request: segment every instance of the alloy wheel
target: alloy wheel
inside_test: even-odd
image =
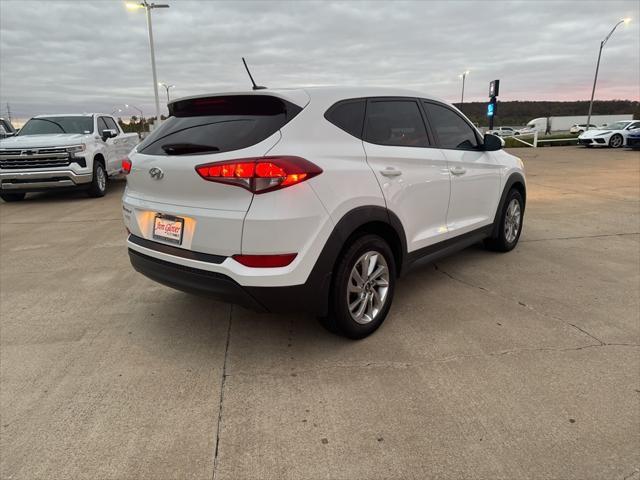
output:
[[[516,198],[513,198],[509,204],[506,212],[504,224],[504,232],[506,241],[511,244],[516,240],[520,228],[521,216],[521,211],[520,204]]]
[[[617,135],[615,135],[615,136],[611,138],[610,145],[613,148],[618,148],[622,146],[623,140],[621,136]]]
[[[100,191],[104,191],[106,188],[106,175],[104,170],[101,165],[98,165],[96,169],[96,177],[98,186],[100,190]]]
[[[371,250],[363,254],[355,263],[350,274],[347,291],[347,303],[350,314],[354,321],[360,324],[366,324],[375,320],[384,307],[389,289],[390,278],[388,265],[383,255],[379,252]]]

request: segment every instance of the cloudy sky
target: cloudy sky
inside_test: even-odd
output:
[[[571,1],[529,0],[524,2],[446,1],[248,2],[166,0],[172,8],[152,11],[159,80],[176,85],[172,97],[248,87],[248,81],[239,57],[246,56],[258,83],[273,87],[327,84],[360,85],[390,85],[417,88],[452,101],[459,101],[462,71],[469,69],[464,100],[486,101],[489,80],[501,78],[501,100],[566,100],[589,99],[599,43],[620,18],[632,17],[630,25],[621,25],[606,45],[600,71],[596,99],[640,99],[640,3],[636,1]],[[153,110],[153,93],[145,12],[126,10],[123,0],[0,0],[0,111],[5,115],[8,101],[15,119],[42,113],[85,111],[112,111],[126,103],[136,105],[149,115]]]

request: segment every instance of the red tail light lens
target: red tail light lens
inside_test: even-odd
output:
[[[129,174],[131,170],[132,166],[132,162],[128,158],[124,158],[122,161],[121,169],[124,174]]]
[[[267,192],[297,184],[322,173],[322,169],[305,159],[294,156],[273,156],[269,157],[248,158],[196,166],[197,173],[205,180],[239,186],[257,194]]]
[[[245,266],[257,268],[268,268],[283,267],[289,265],[295,258],[298,255],[294,253],[292,254],[262,255],[233,255],[233,259]]]

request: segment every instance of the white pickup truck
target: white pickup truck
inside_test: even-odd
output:
[[[31,118],[15,136],[0,140],[0,197],[5,201],[19,201],[25,198],[26,193],[65,188],[85,188],[91,197],[102,197],[106,192],[108,177],[120,173],[121,162],[139,141],[136,133],[124,134],[113,116],[99,113],[52,115],[42,115]]]

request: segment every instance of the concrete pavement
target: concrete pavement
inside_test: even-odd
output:
[[[640,479],[640,155],[636,152],[557,147],[513,150],[525,160],[529,181],[525,226],[520,245],[510,254],[495,254],[475,246],[440,262],[416,268],[400,281],[391,314],[381,329],[370,338],[355,343],[326,333],[311,316],[257,314],[241,308],[183,294],[151,282],[129,268],[119,204],[123,182],[113,182],[106,198],[89,200],[81,193],[35,195],[21,203],[0,205],[0,475],[1,479],[98,478],[129,479],[474,478]]]

